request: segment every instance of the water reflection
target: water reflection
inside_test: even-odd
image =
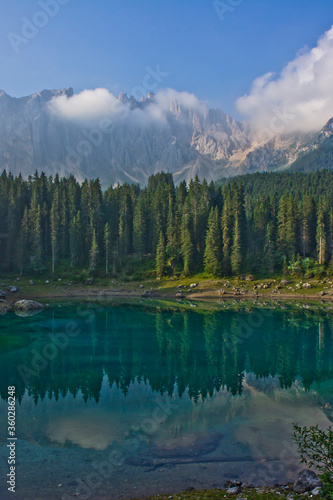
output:
[[[200,313],[189,311],[148,311],[124,306],[99,309],[89,321],[77,316],[75,308],[70,307],[44,312],[36,318],[0,319],[5,324],[0,337],[0,383],[1,397],[6,398],[8,385],[16,385],[19,400],[27,389],[36,403],[46,397],[58,399],[69,393],[74,396],[80,391],[85,402],[92,398],[97,402],[100,398],[103,376],[107,376],[110,387],[114,384],[126,395],[130,385],[137,381],[147,383],[155,393],[172,395],[176,391],[180,397],[187,391],[192,400],[205,399],[224,387],[233,395],[241,395],[244,385],[244,372],[252,373],[259,379],[277,376],[281,388],[290,388],[297,378],[301,379],[304,388],[308,390],[314,382],[319,385],[333,377],[333,323],[329,313],[311,316],[310,311],[271,310],[223,311]],[[68,339],[65,348],[56,348],[71,323],[76,324],[77,336]],[[23,345],[16,339],[15,349],[10,350],[5,340],[14,335],[20,336]]]
[[[86,305],[48,309],[33,317],[4,316],[0,321],[0,412],[6,412],[7,385],[15,385],[20,402],[17,409],[18,443],[22,460],[19,499],[59,498],[58,483],[69,497],[81,493],[76,485],[88,477],[95,465],[109,463],[110,454],[117,452],[121,458],[121,465],[93,491],[92,498],[125,498],[180,490],[189,486],[202,487],[222,486],[226,479],[236,478],[257,484],[293,481],[298,465],[298,458],[291,446],[292,423],[327,426],[333,418],[333,325],[331,308],[245,308],[211,311],[135,307],[126,305],[90,307]],[[7,429],[4,421],[0,431],[0,439],[6,444]],[[0,463],[6,463],[6,445],[0,448]],[[0,498],[6,496],[0,483]],[[60,349],[60,338],[65,344]]]

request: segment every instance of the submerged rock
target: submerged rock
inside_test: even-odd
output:
[[[5,300],[7,295],[6,292],[5,292],[2,290],[0,290],[0,300]]]
[[[37,309],[39,310],[14,310],[16,316],[23,317],[29,317],[34,316],[42,312],[42,309]]]
[[[40,311],[44,309],[44,305],[38,302],[30,300],[23,299],[18,301],[14,304],[15,311],[31,312],[29,311]]]

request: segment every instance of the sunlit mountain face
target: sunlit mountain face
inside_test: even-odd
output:
[[[72,88],[59,90],[43,90],[27,97],[13,98],[0,90],[0,171],[5,169],[15,175],[21,174],[26,178],[37,170],[53,176],[65,176],[74,175],[78,181],[99,177],[103,187],[125,182],[146,185],[150,175],[163,171],[172,173],[176,183],[197,177],[211,181],[247,173],[293,169],[310,171],[328,166],[325,145],[332,132],[330,122],[320,131],[291,132],[286,130],[282,133],[258,129],[246,122],[237,121],[219,109],[211,109],[191,94],[167,90],[149,95],[141,101],[122,93],[116,97],[103,88],[75,94]],[[318,161],[303,164],[303,158],[314,152]],[[301,161],[294,166],[296,160]]]

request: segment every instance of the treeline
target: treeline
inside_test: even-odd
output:
[[[116,273],[126,256],[136,255],[140,258],[148,254],[156,258],[156,274],[181,272],[187,275],[202,271],[215,275],[236,275],[242,272],[271,272],[297,268],[306,271],[317,266],[332,266],[333,240],[333,172],[321,171],[314,174],[261,174],[243,177],[222,185],[194,179],[187,185],[183,182],[175,188],[172,175],[163,172],[150,177],[146,187],[126,184],[109,188],[103,193],[99,180],[86,180],[80,185],[73,176],[67,178],[51,177],[36,173],[27,180],[3,172],[0,178],[0,257],[3,270],[25,273],[31,272],[56,271],[60,262],[75,270],[87,269],[92,273]]]

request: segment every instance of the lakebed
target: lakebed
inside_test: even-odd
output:
[[[20,464],[20,487],[16,498],[66,498],[90,491],[90,498],[128,498],[171,493],[187,489],[217,488],[210,498],[218,498],[226,480],[235,479],[258,486],[293,482],[300,468],[298,456],[291,440],[293,421],[302,425],[318,424],[326,428],[333,417],[333,364],[332,302],[250,300],[246,298],[214,301],[187,299],[182,300],[134,297],[130,300],[124,295],[109,297],[91,294],[88,298],[61,298],[49,302],[49,306],[35,316],[21,317],[9,312],[0,319],[1,334],[0,351],[2,410],[6,407],[6,384],[17,387]],[[182,498],[209,498],[190,491]],[[5,429],[1,429],[1,439],[5,437]]]

